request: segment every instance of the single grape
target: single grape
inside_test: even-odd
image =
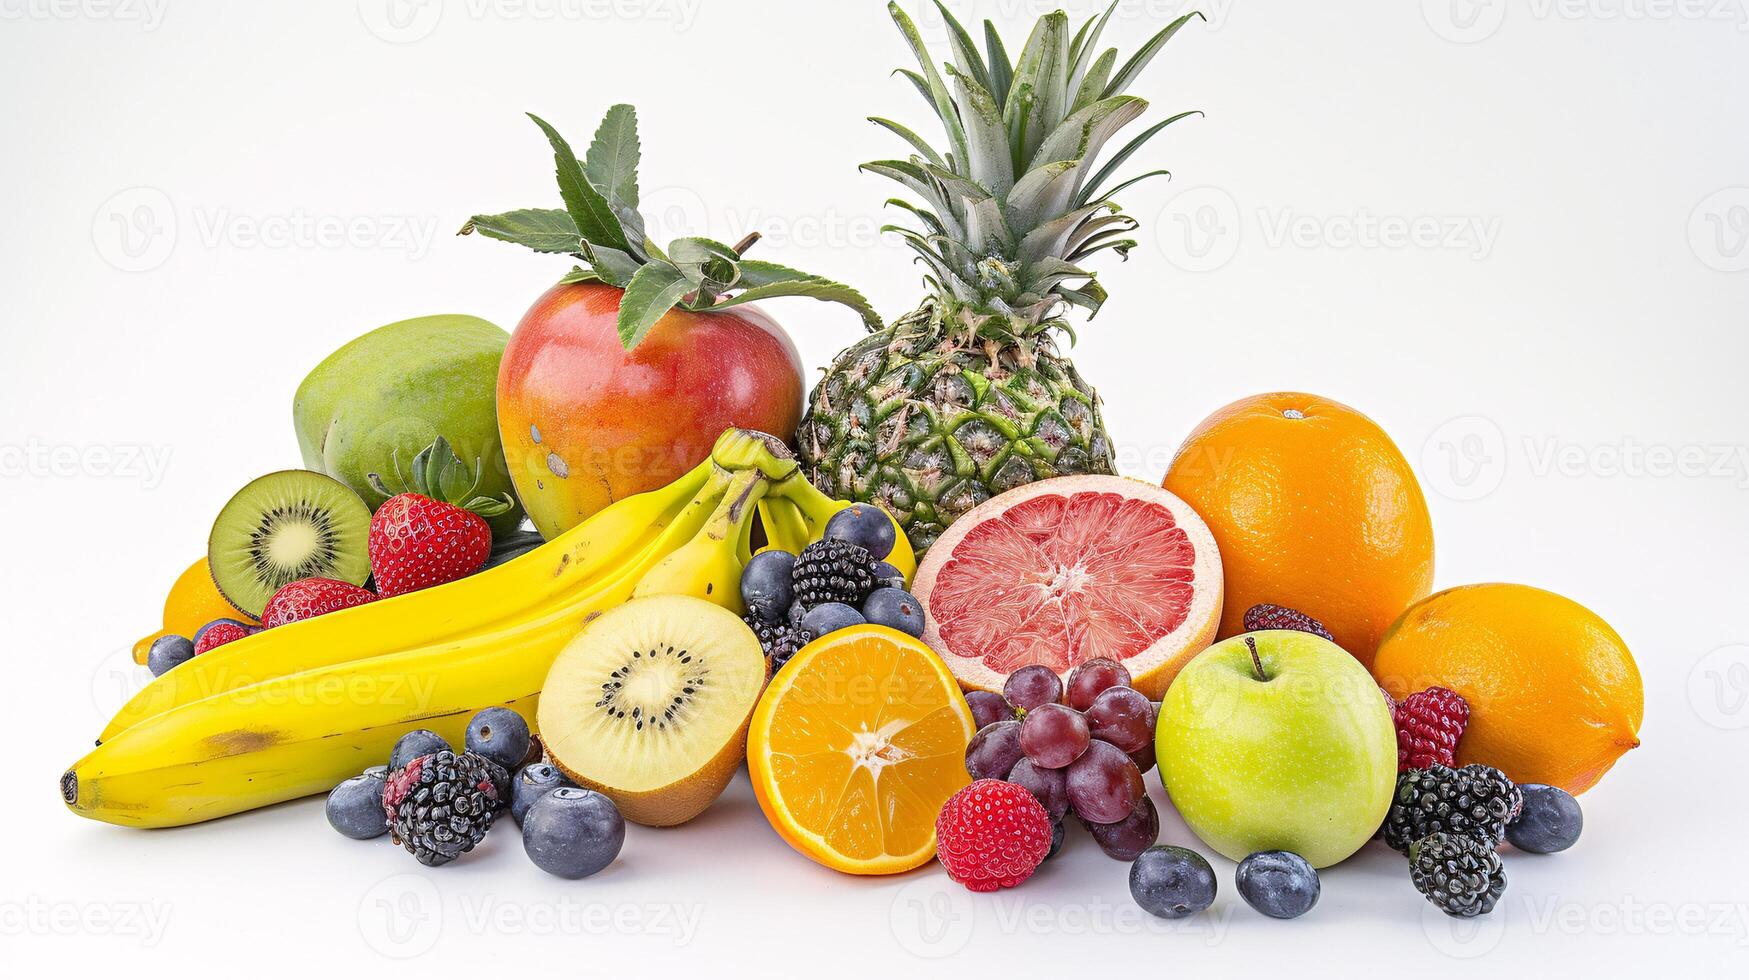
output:
[[[1095,740],[1091,742],[1087,750],[1067,769],[1067,790],[1072,807],[1082,819],[1091,823],[1116,823],[1128,817],[1146,794],[1140,771],[1128,755],[1109,743]]]
[[[748,611],[768,622],[780,622],[793,600],[792,572],[797,556],[786,551],[772,549],[755,554],[745,566],[739,583],[741,596]]]
[[[1086,711],[1099,694],[1112,687],[1130,687],[1131,675],[1124,666],[1108,658],[1099,657],[1088,660],[1077,666],[1069,676],[1067,704],[1077,710]]]
[[[1042,665],[1030,665],[1021,668],[1010,674],[1004,685],[1003,694],[1014,707],[1024,711],[1029,711],[1041,705],[1060,702],[1063,692],[1062,683],[1054,671]]]
[[[872,591],[862,606],[862,614],[869,622],[895,629],[914,637],[921,637],[924,631],[925,617],[921,603],[911,594],[901,589],[882,586]]]
[[[1015,719],[1013,709],[1001,695],[985,691],[971,691],[964,696],[972,712],[976,728],[980,730],[996,722]]]
[[[1236,871],[1236,886],[1244,900],[1255,909],[1273,918],[1290,919],[1304,914],[1317,904],[1321,889],[1319,877],[1308,861],[1297,854],[1285,851],[1269,851],[1251,854],[1241,861]]]
[[[802,628],[807,631],[810,637],[816,639],[836,631],[867,622],[860,612],[854,608],[843,603],[827,602],[816,606],[806,612],[801,622]]]
[[[1150,745],[1137,752],[1129,754],[1132,761],[1137,767],[1138,771],[1144,774],[1153,769],[1157,763],[1157,754],[1154,746]]]
[[[999,721],[984,728],[974,735],[967,747],[965,757],[967,773],[974,779],[1006,779],[1015,765],[1024,755],[1020,743],[1020,721]]]
[[[1132,897],[1141,908],[1155,916],[1171,919],[1183,918],[1208,908],[1213,903],[1217,890],[1217,881],[1211,866],[1200,854],[1185,848],[1166,845],[1156,845],[1145,850],[1132,864],[1129,880]]]
[[[1022,758],[1009,773],[1008,780],[1025,788],[1040,802],[1053,822],[1061,822],[1069,809],[1065,770],[1041,767],[1029,758]]]
[[[1117,860],[1133,861],[1145,850],[1157,842],[1159,834],[1158,813],[1151,799],[1144,796],[1128,817],[1116,823],[1087,825],[1089,832],[1106,855]]]
[[[1082,714],[1061,704],[1042,704],[1027,713],[1021,724],[1020,741],[1026,756],[1039,766],[1051,769],[1059,769],[1070,764],[1087,750],[1090,740],[1087,722]]]
[[[896,542],[896,527],[885,511],[875,504],[857,503],[840,510],[828,519],[824,532],[825,539],[844,541],[860,546],[876,559],[885,559],[891,554]]]
[[[1113,687],[1101,692],[1085,712],[1091,736],[1111,743],[1128,754],[1138,752],[1152,742],[1154,734],[1153,713],[1148,699],[1134,689],[1125,687]]]

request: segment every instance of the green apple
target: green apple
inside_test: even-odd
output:
[[[1397,755],[1393,721],[1382,695],[1368,671],[1341,647],[1312,634],[1287,629],[1246,633],[1215,644],[1187,663],[1162,700],[1156,735],[1157,760],[1166,791],[1188,826],[1211,848],[1235,862],[1258,851],[1288,850],[1320,868],[1345,860],[1371,838],[1385,816],[1395,787]]]

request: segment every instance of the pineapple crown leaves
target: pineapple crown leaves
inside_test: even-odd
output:
[[[526,209],[472,217],[458,234],[478,233],[545,253],[570,255],[583,263],[560,281],[564,283],[598,282],[624,289],[617,329],[624,348],[633,349],[662,317],[676,307],[690,311],[720,310],[767,298],[802,296],[848,305],[874,330],[881,322],[867,300],[855,288],[774,263],[744,258],[742,253],[759,238],[755,233],[734,248],[702,237],[682,237],[663,249],[649,239],[639,208],[637,174],[641,156],[635,108],[623,104],[610,107],[580,162],[565,139],[550,124],[530,113],[553,149],[563,209]]]
[[[1068,16],[1060,10],[1039,20],[1017,58],[1011,59],[993,23],[985,20],[983,52],[941,0],[933,0],[947,29],[951,59],[938,68],[912,19],[893,1],[888,10],[917,59],[920,70],[899,69],[935,111],[947,134],[947,148],[940,151],[903,124],[877,117],[870,120],[900,137],[916,151],[907,159],[874,161],[862,168],[898,181],[924,202],[888,201],[915,217],[919,227],[889,226],[918,254],[931,289],[950,304],[1001,315],[1011,323],[996,332],[1027,334],[1066,326],[1057,313],[1066,304],[1096,313],[1107,296],[1082,261],[1107,248],[1127,258],[1138,221],[1123,213],[1113,197],[1142,180],[1169,172],[1155,169],[1107,187],[1119,168],[1163,128],[1197,112],[1180,113],[1149,127],[1094,168],[1111,137],[1146,111],[1147,101],[1124,93],[1176,32],[1201,13],[1186,13],[1163,28],[1122,64],[1114,47],[1095,55],[1100,37],[1118,5],[1118,1],[1070,35]]]
[[[405,492],[413,492],[441,502],[455,505],[485,518],[497,517],[513,509],[516,502],[507,494],[497,498],[478,495],[478,489],[483,469],[483,461],[477,458],[471,471],[461,459],[442,435],[413,457],[410,475],[402,471],[398,448],[392,451],[390,460],[394,477]],[[367,474],[367,480],[373,489],[387,497],[396,495],[377,472]]]

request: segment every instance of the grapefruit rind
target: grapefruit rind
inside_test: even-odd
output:
[[[1127,666],[1135,688],[1157,701],[1186,662],[1214,641],[1221,619],[1223,571],[1215,537],[1192,507],[1174,494],[1148,483],[1114,475],[1060,477],[1022,486],[982,503],[953,524],[933,545],[918,570],[913,590],[927,611],[924,637],[966,690],[1000,691],[1009,672],[1028,663],[1046,663],[1066,678],[1075,665],[1094,656],[1110,656]]]

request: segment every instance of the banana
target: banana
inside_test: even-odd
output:
[[[77,814],[106,822],[145,827],[185,825],[325,791],[345,778],[388,757],[396,741],[409,730],[429,728],[458,744],[470,716],[486,706],[507,705],[532,720],[546,674],[557,654],[590,618],[629,599],[658,568],[667,579],[690,588],[717,582],[723,563],[705,561],[699,548],[685,564],[667,565],[669,557],[705,540],[734,559],[767,479],[755,468],[715,480],[661,531],[654,545],[585,598],[566,603],[516,627],[282,676],[218,693],[141,720],[91,751],[61,777],[62,798]]]
[[[725,486],[729,476],[709,459],[669,486],[618,501],[549,543],[503,565],[461,580],[276,628],[230,643],[175,668],[146,686],[116,713],[98,738],[101,743],[145,719],[193,701],[275,677],[472,634],[522,620],[576,598],[616,576],[625,564],[647,553],[664,531],[704,491]]]
[[[768,485],[768,480],[756,469],[739,471],[712,518],[691,540],[657,564],[637,585],[632,598],[658,594],[678,594],[696,596],[723,607],[739,616],[746,613],[739,586],[742,571],[750,555],[751,519]]]
[[[801,513],[790,500],[771,496],[769,492],[759,503],[760,520],[770,546],[796,555],[811,542],[809,526]]]

